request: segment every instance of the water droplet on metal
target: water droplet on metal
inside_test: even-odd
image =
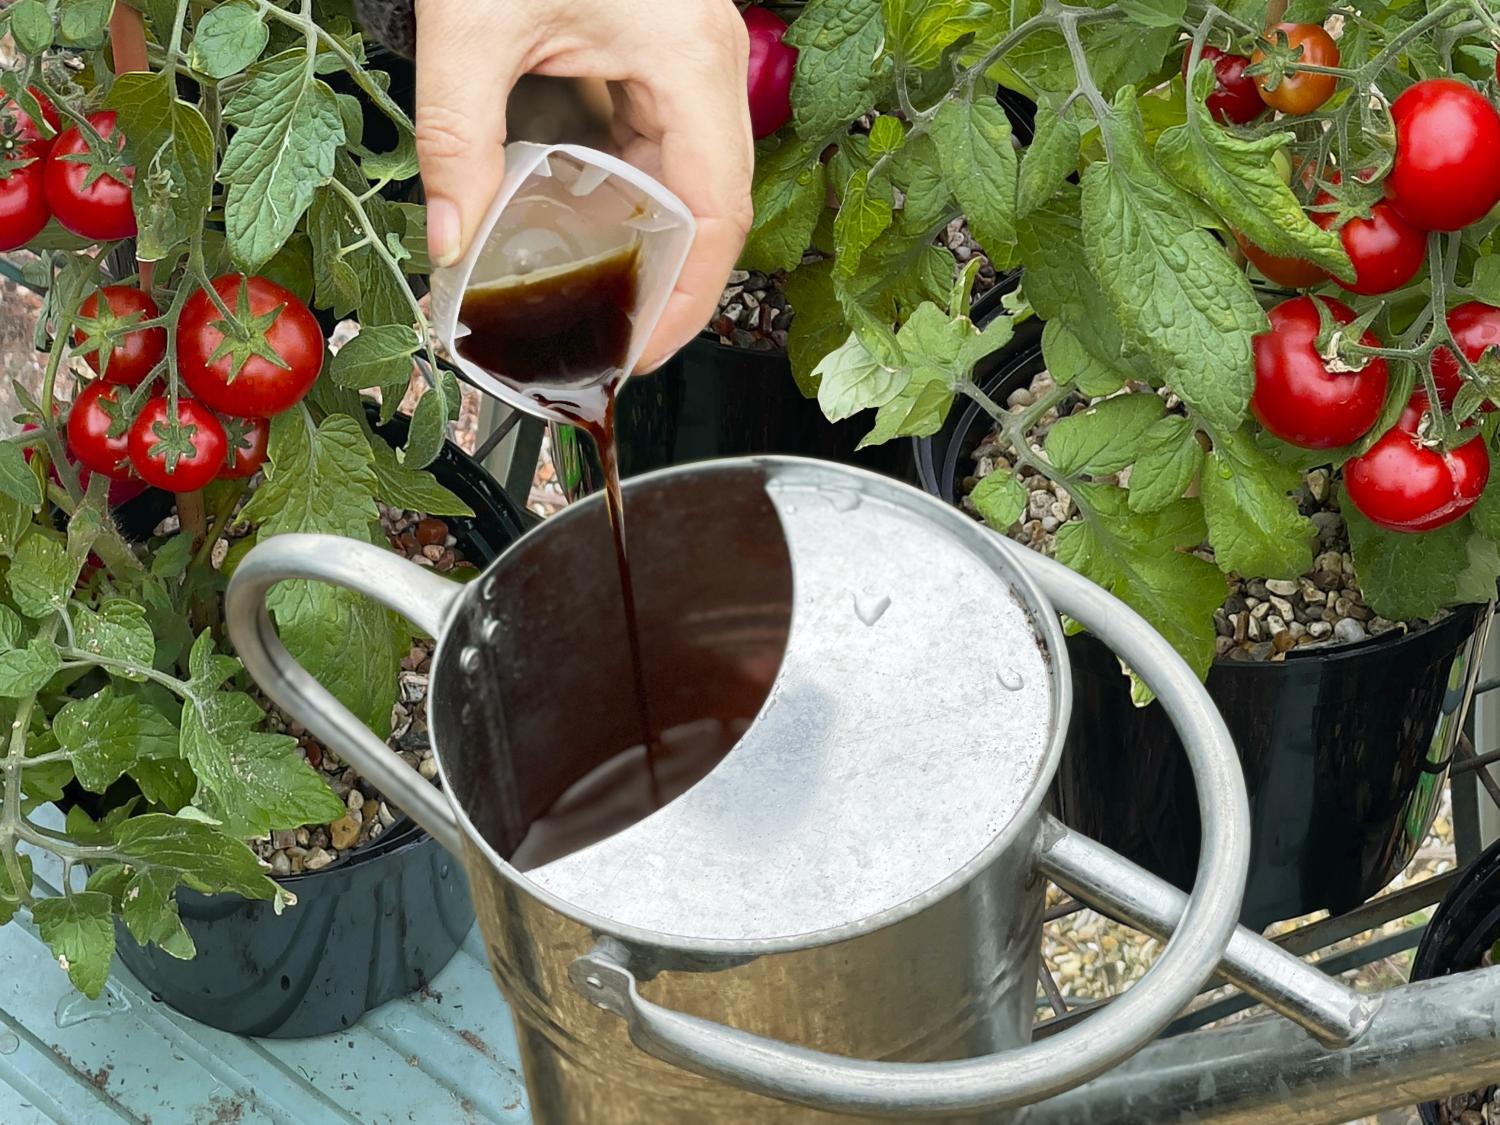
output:
[[[1021,674],[1013,669],[1006,668],[999,671],[997,677],[1002,687],[1009,691],[1020,691],[1024,686],[1024,680]]]
[[[892,601],[890,597],[885,595],[877,596],[856,594],[852,595],[856,614],[862,623],[868,627],[874,626],[889,608]]]
[[[819,490],[837,512],[844,513],[857,509],[861,503],[861,498],[859,494],[852,490],[837,488],[826,488]]]
[[[460,656],[460,667],[465,673],[474,674],[480,668],[481,658],[478,648],[474,646],[466,646]]]
[[[109,983],[97,1000],[90,1000],[81,994],[73,993],[66,995],[58,1002],[54,1012],[56,1025],[60,1028],[70,1027],[86,1021],[105,1018],[130,1009],[131,1005],[125,994]]]
[[[0,1032],[0,1054],[6,1055],[14,1053],[20,1047],[20,1040],[15,1034],[7,1030]]]

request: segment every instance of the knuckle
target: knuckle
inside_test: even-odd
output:
[[[429,105],[418,108],[414,122],[415,144],[421,160],[456,160],[473,151],[474,139],[473,132],[463,115],[442,106]]]

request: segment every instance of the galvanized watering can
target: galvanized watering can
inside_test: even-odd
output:
[[[603,841],[523,873],[508,862],[533,823],[577,781],[639,739],[622,607],[602,496],[572,506],[515,545],[478,579],[460,586],[369,544],[322,536],[284,535],[258,546],[240,564],[227,593],[229,633],[247,668],[267,693],[465,861],[494,975],[513,1008],[536,1122],[581,1125],[780,1123],[882,1118],[1001,1122],[1111,1069],[1147,1045],[1218,970],[1334,1046],[1365,1037],[1378,1006],[1235,925],[1250,855],[1245,795],[1231,738],[1189,667],[1134,612],[1072,572],[1006,541],[924,493],[853,469],[791,458],[751,458],[677,468],[626,482],[627,525],[653,722],[662,732],[715,723],[732,749],[681,796]],[[1152,686],[1181,732],[1198,782],[1205,840],[1190,899],[1064,827],[1043,810],[1071,706],[1059,612],[1085,624]],[[269,587],[290,578],[335,582],[385,603],[437,638],[428,708],[442,791],[420,778],[286,654],[264,609]],[[1400,1050],[1338,1062],[1297,1028],[1276,1020],[1270,1040],[1236,1038],[1219,1052],[1158,1058],[1176,1085],[1125,1069],[1125,1087],[1078,1090],[1045,1121],[1163,1121],[1207,1107],[1217,1095],[1262,1096],[1285,1059],[1300,1058],[1334,1106],[1339,1082],[1357,1101]],[[1156,933],[1177,932],[1144,980],[1082,1025],[1031,1043],[1044,877]],[[1420,1004],[1395,1016],[1389,1037],[1426,1027]],[[1283,1114],[1266,1120],[1347,1120]]]

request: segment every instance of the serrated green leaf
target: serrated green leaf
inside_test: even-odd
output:
[[[186,948],[186,958],[193,955],[195,947],[191,937],[182,925],[174,896],[178,880],[173,872],[149,868],[124,877],[118,900],[121,918],[134,940],[140,945],[155,944],[169,952]],[[90,888],[96,889],[94,882],[91,877]]]
[[[902,148],[906,133],[905,128],[899,118],[891,115],[881,115],[873,123],[868,137],[869,151],[872,157],[894,154]]]
[[[272,420],[265,479],[240,514],[240,520],[260,526],[262,536],[291,532],[322,532],[364,539],[379,514],[373,498],[377,484],[369,445],[356,419],[343,415],[331,415],[315,428],[307,410],[300,405]]]
[[[40,934],[75,987],[91,999],[98,997],[107,979],[115,943],[112,901],[107,893],[83,891],[37,901],[31,912]]]
[[[835,277],[853,278],[857,272],[862,255],[891,224],[893,213],[890,203],[870,193],[865,170],[860,170],[854,174],[845,190],[834,224],[834,232],[836,253]]]
[[[458,392],[451,375],[445,372],[436,385],[429,387],[418,401],[412,415],[405,452],[405,463],[414,468],[423,468],[436,458],[442,447],[450,414],[450,407],[458,402]]]
[[[171,721],[152,707],[129,696],[117,696],[107,687],[91,697],[67,703],[54,718],[53,731],[62,747],[70,752],[73,769],[81,785],[90,792],[102,793],[123,774],[132,771],[140,761],[178,758],[178,731]]]
[[[0,652],[0,698],[17,698],[37,692],[60,670],[60,660],[55,644],[41,638],[34,638],[23,648],[14,648]]]
[[[219,178],[226,186],[225,224],[230,254],[241,267],[250,272],[273,256],[285,242],[312,201],[315,190],[333,177],[335,153],[346,137],[333,90],[307,72],[304,52],[293,50],[266,60],[250,70],[248,80],[224,108],[224,120],[236,128],[220,165]]]
[[[1186,0],[1120,0],[1121,7],[1132,20],[1144,26],[1154,28],[1177,28],[1182,22],[1186,13]]]
[[[55,541],[39,533],[33,533],[20,540],[7,575],[12,598],[17,608],[28,617],[41,618],[64,609],[79,574],[80,563],[70,558],[67,551]]]
[[[31,857],[23,853],[18,855],[19,864],[22,872],[21,885],[17,887],[6,864],[0,864],[0,925],[5,925],[13,919],[22,902],[23,892],[30,892],[33,884],[33,867]]]
[[[25,635],[25,627],[23,621],[15,611],[0,602],[0,653],[13,648],[20,646]]]
[[[1060,320],[1049,320],[1045,325],[1042,338],[1043,355],[1048,371],[1059,386],[1076,385],[1079,392],[1090,398],[1107,396],[1119,390],[1125,384],[1126,374],[1115,370],[1090,352],[1073,332]]]
[[[1018,219],[1026,217],[1052,197],[1069,175],[1076,170],[1079,157],[1080,130],[1071,114],[1059,116],[1051,101],[1044,98],[1038,103],[1035,121],[1035,137],[1020,160],[1016,211]]]
[[[1005,111],[995,102],[959,99],[944,101],[932,123],[932,131],[944,177],[965,214],[977,242],[994,255],[1016,241],[1015,217],[1017,158],[1011,139],[1011,125]]]
[[[998,470],[983,478],[970,494],[970,499],[988,526],[1000,532],[1005,532],[1019,520],[1025,512],[1028,499],[1026,489],[1006,471]]]
[[[363,173],[372,180],[382,180],[401,181],[410,179],[418,173],[419,167],[414,140],[411,134],[403,131],[399,134],[397,147],[386,152],[363,155],[360,162]]]
[[[31,525],[33,509],[6,495],[0,495],[0,559],[13,557],[20,543],[26,535]]]
[[[1314,530],[1309,520],[1301,515],[1291,493],[1300,485],[1299,475],[1276,464],[1262,452],[1244,430],[1216,436],[1213,448],[1199,478],[1202,504],[1216,560],[1222,570],[1259,578],[1288,579],[1303,575],[1311,561]]]
[[[394,394],[399,401],[411,380],[414,355],[420,342],[412,329],[402,325],[381,325],[362,330],[338,350],[329,366],[329,372],[335,383],[347,389],[357,390],[379,386],[386,395]]]
[[[1194,428],[1188,419],[1179,415],[1171,415],[1158,421],[1146,433],[1130,478],[1129,489],[1129,505],[1132,511],[1149,513],[1159,511],[1181,498],[1203,466],[1204,453],[1195,436]]]
[[[1100,476],[1116,472],[1133,463],[1146,433],[1163,414],[1165,404],[1156,394],[1130,394],[1104,400],[1079,413],[1058,420],[1047,433],[1045,446],[1048,457],[1062,472],[1072,475]]]
[[[752,189],[755,220],[747,239],[742,259],[747,268],[769,272],[795,269],[811,242],[813,231],[827,203],[826,167],[820,162],[815,146],[796,138],[788,138],[781,146],[757,161]]]
[[[1487,304],[1500,306],[1500,255],[1490,254],[1479,258],[1475,263],[1472,280],[1469,288],[1474,298]]]
[[[818,382],[818,402],[829,421],[838,421],[870,408],[883,406],[897,396],[905,384],[906,372],[883,363],[869,352],[856,336],[851,334],[842,346],[824,358],[813,373]]]
[[[199,820],[156,813],[149,813],[130,818],[116,830],[115,847],[130,857],[131,864],[142,869],[174,873],[186,885],[204,894],[232,893],[248,898],[272,898],[277,890],[253,852],[240,841]]]
[[[1078,25],[1078,32],[1092,79],[1106,93],[1137,84],[1161,70],[1162,60],[1178,34],[1176,27],[1144,27],[1130,20],[1108,19]],[[1067,97],[1077,86],[1077,76],[1065,42],[1056,27],[1043,27],[1017,44],[1001,62],[1025,79],[1028,85],[1040,92]],[[1009,7],[1012,28],[1042,12],[1045,0],[1014,0]],[[1083,6],[1095,8],[1109,7],[1110,0],[1084,0]]]
[[[894,225],[897,233],[904,236],[928,238],[933,231],[949,221],[952,209],[952,193],[944,178],[936,146],[930,137],[923,135],[911,139],[892,159],[888,178],[902,189],[904,199]]]
[[[373,466],[377,480],[376,496],[390,507],[437,516],[473,517],[472,507],[438,482],[429,472],[413,469],[399,462],[394,451],[378,437],[370,442],[374,457]]]
[[[799,135],[814,140],[844,129],[873,105],[875,81],[885,66],[878,62],[885,33],[881,12],[881,0],[809,0],[789,29],[784,41],[800,51],[791,91],[794,127]]]
[[[86,47],[96,46],[101,42],[114,5],[114,0],[61,0],[59,27],[61,39],[67,44]]]
[[[942,59],[945,51],[962,37],[982,29],[990,20],[992,14],[986,5],[967,0],[883,0],[882,13],[887,32],[886,50],[897,56],[908,66],[921,70],[936,66]]]
[[[185,571],[192,557],[193,548],[192,537],[186,533],[179,533],[169,539],[153,552],[150,569],[153,575],[160,578],[169,579],[180,577]]]
[[[21,449],[14,444],[0,444],[0,493],[9,497],[34,510],[40,507],[43,498],[40,484],[29,466]]]
[[[316,305],[330,309],[336,317],[346,316],[360,305],[362,289],[359,278],[348,261],[338,255],[345,238],[351,243],[355,241],[342,201],[329,189],[323,188],[316,192],[308,212],[306,228],[311,242]]]
[[[850,329],[834,290],[832,262],[807,265],[788,276],[786,284],[786,295],[791,306],[800,311],[789,330],[788,355],[794,378],[804,397],[815,398],[818,391],[817,366],[848,337]]]
[[[212,132],[197,107],[176,99],[164,73],[121,75],[109,93],[108,104],[115,108],[135,150],[136,174],[133,198],[138,228],[136,251],[142,261],[160,261],[201,231],[212,199],[215,150]]]
[[[1266,326],[1266,318],[1246,278],[1208,232],[1197,225],[1188,197],[1156,172],[1145,149],[1131,91],[1124,89],[1111,131],[1117,159],[1089,167],[1083,181],[1083,239],[1088,262],[1129,342],[1156,361],[1164,379],[1202,421],[1221,431],[1233,431],[1244,418],[1253,384],[1251,337]]]
[[[269,39],[269,33],[256,6],[248,0],[228,0],[204,14],[198,21],[188,56],[189,65],[198,72],[216,79],[226,78],[247,68],[259,58]]]
[[[1458,577],[1468,564],[1468,539],[1472,526],[1466,519],[1429,532],[1408,534],[1385,531],[1367,520],[1352,503],[1343,502],[1341,508],[1349,533],[1352,553],[1361,590],[1371,608],[1382,616],[1395,621],[1427,619],[1456,602]]]
[[[18,0],[9,9],[9,27],[19,49],[28,55],[37,56],[46,51],[53,44],[54,32],[52,17],[46,5],[37,0]]]
[[[91,655],[125,663],[149,670],[154,663],[155,643],[153,631],[142,606],[126,599],[114,598],[103,601],[97,612],[76,604],[71,611],[74,633],[74,647]]]

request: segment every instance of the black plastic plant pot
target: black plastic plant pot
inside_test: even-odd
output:
[[[279,880],[298,900],[278,917],[269,903],[229,895],[205,896],[184,888],[178,895],[180,914],[199,951],[192,961],[176,960],[154,946],[137,946],[122,925],[116,924],[118,956],[154,997],[193,1019],[232,1033],[275,1038],[297,1038],[336,1032],[351,1025],[367,1010],[424,987],[450,961],[475,919],[462,867],[422,830],[403,818],[385,836],[326,869]],[[431,468],[438,479],[476,511],[473,518],[446,518],[464,554],[481,567],[522,534],[527,526],[520,511],[472,459],[449,443]],[[380,432],[393,443],[404,442],[407,419],[397,418]]]
[[[1206,686],[1228,725],[1240,752],[1252,813],[1252,862],[1241,920],[1253,929],[1325,908],[1338,914],[1383,889],[1413,859],[1435,815],[1477,660],[1474,638],[1485,609],[1468,605],[1434,624],[1331,649],[1294,650],[1283,663],[1216,660]],[[1199,851],[1200,825],[1191,774],[1180,743],[1160,706],[1134,707],[1117,659],[1093,636],[1069,637],[1075,703],[1065,753],[1053,793],[1059,818],[1184,889],[1191,887]],[[977,446],[992,430],[983,409],[970,403],[955,409],[941,433],[917,442],[917,466],[928,491],[957,504]],[[975,380],[999,401],[1044,369],[1039,324],[1028,323],[975,373]]]
[[[1413,982],[1481,968],[1486,955],[1500,939],[1500,842],[1496,842],[1484,851],[1466,870],[1437,907],[1417,949],[1411,972]],[[1418,1107],[1423,1125],[1449,1125],[1436,1102],[1427,1102]]]

